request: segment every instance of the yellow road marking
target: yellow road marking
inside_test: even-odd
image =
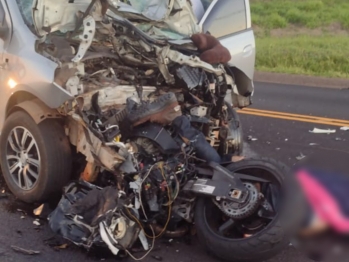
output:
[[[238,113],[243,114],[259,116],[279,119],[296,121],[312,123],[320,124],[324,125],[341,126],[339,127],[345,126],[349,126],[349,120],[345,120],[328,118],[313,116],[296,114],[281,112],[274,111],[264,110],[249,108],[245,108],[241,110],[238,110]]]

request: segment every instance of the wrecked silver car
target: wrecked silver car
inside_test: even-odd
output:
[[[230,65],[232,54],[217,38],[206,32],[204,23],[199,22],[198,16],[209,22],[208,15],[195,13],[191,1],[176,0],[160,1],[73,0],[59,1],[54,0],[8,1],[2,0],[1,37],[5,48],[2,80],[9,88],[2,98],[6,108],[6,114],[0,121],[4,123],[1,134],[1,164],[5,180],[16,197],[27,202],[42,202],[65,187],[61,201],[49,218],[52,230],[80,246],[105,245],[116,255],[123,251],[131,256],[130,248],[139,242],[148,253],[154,245],[149,243],[161,236],[183,236],[194,223],[200,239],[208,251],[218,257],[230,261],[259,261],[273,255],[285,245],[298,220],[286,224],[286,213],[297,201],[289,201],[290,193],[285,189],[289,179],[283,166],[270,159],[241,160],[242,142],[241,127],[234,107],[250,106],[253,84],[240,69]],[[218,13],[234,3],[237,9],[246,8],[245,1],[222,1],[200,1],[203,11]],[[246,58],[253,54],[253,46],[244,50]],[[16,25],[11,25],[15,17]]]

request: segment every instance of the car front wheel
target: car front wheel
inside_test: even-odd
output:
[[[71,151],[70,146],[62,125],[57,120],[51,119],[47,119],[37,125],[31,117],[25,111],[16,111],[6,119],[0,138],[1,152],[1,166],[4,178],[9,188],[16,197],[21,200],[30,203],[46,201],[52,194],[58,193],[69,180],[71,172]]]

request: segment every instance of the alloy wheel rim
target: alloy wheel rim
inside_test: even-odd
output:
[[[11,178],[20,189],[27,191],[33,189],[38,182],[41,164],[40,158],[40,154],[38,146],[36,141],[33,136],[29,130],[23,127],[16,127],[11,130],[7,140],[6,151],[6,159],[10,176]]]

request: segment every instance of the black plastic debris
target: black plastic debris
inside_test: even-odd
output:
[[[114,187],[110,186],[104,188],[100,188],[86,182],[74,182],[65,188],[63,196],[56,209],[49,215],[49,223],[52,230],[64,238],[69,240],[75,244],[90,249],[92,245],[101,246],[108,246],[114,255],[118,254],[120,250],[128,249],[135,241],[138,237],[140,229],[138,225],[123,214],[124,200],[119,196],[123,195]]]
[[[95,236],[98,232],[98,222],[104,219],[107,211],[115,209],[117,205],[118,195],[118,191],[111,187],[100,189],[88,183],[81,182],[79,183],[73,183],[66,187],[64,194],[56,209],[49,215],[49,223],[52,230],[56,233],[78,245],[84,246],[88,248],[96,241]]]

